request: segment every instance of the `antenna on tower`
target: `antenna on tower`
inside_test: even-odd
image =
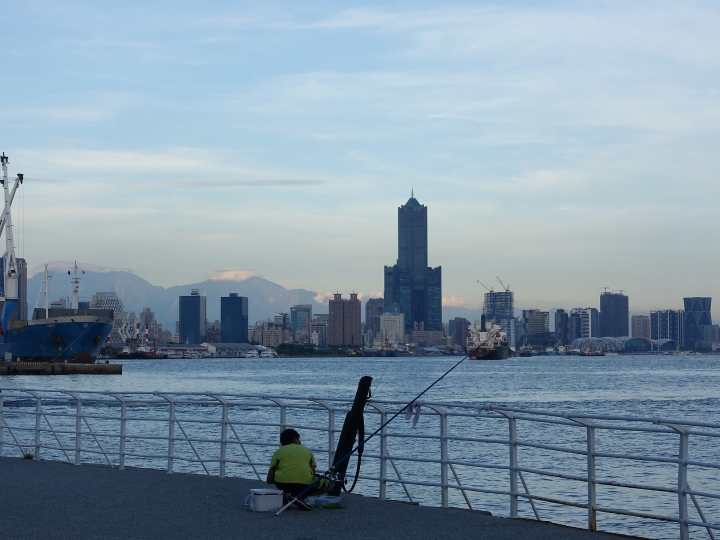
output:
[[[414,187],[415,186],[411,187],[411,198],[414,198]]]

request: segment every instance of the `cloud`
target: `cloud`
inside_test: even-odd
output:
[[[469,307],[469,303],[460,298],[455,296],[451,296],[443,295],[442,298],[442,306],[453,307]]]
[[[303,179],[237,179],[235,180],[184,180],[172,182],[177,186],[190,188],[205,187],[231,187],[254,186],[296,186],[319,185],[329,183],[325,180]]]
[[[220,269],[215,271],[218,273],[211,275],[209,279],[213,281],[228,281],[241,282],[254,277],[262,277],[256,272],[251,270],[239,268],[232,268],[228,269]]]
[[[333,297],[334,293],[327,291],[329,292],[318,293],[314,298],[315,301],[321,304],[327,304],[329,300],[329,299]]]

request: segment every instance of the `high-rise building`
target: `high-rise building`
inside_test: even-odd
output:
[[[380,318],[383,313],[384,307],[384,298],[369,298],[365,305],[365,317],[366,331],[370,336],[371,339],[379,335],[380,329]]]
[[[405,335],[404,314],[400,313],[383,313],[380,318],[380,334],[383,338],[383,340],[389,343],[405,343]]]
[[[328,332],[328,344],[332,346],[337,346],[344,345],[354,347],[360,347],[362,344],[361,327],[361,302],[357,297],[357,293],[351,293],[350,299],[342,299],[341,294],[336,293],[329,303]]]
[[[416,323],[426,330],[442,331],[442,290],[441,267],[432,268],[428,267],[427,207],[420,204],[412,195],[406,204],[398,208],[398,256],[396,265],[384,267],[384,291],[385,309],[391,305],[396,305],[403,314],[407,335],[412,331]]]
[[[298,331],[303,332],[307,332],[309,323],[312,319],[312,305],[295,305],[290,308],[290,323],[293,336],[297,336]]]
[[[507,290],[500,292],[490,291],[484,294],[483,312],[487,321],[494,320],[497,324],[502,319],[514,319],[514,292]]]
[[[645,315],[635,315],[631,317],[632,337],[635,338],[648,338],[649,340],[651,334],[650,329],[650,317]]]
[[[599,337],[622,337],[629,336],[629,312],[628,297],[622,293],[606,292],[600,294],[600,308],[599,321],[600,333]]]
[[[199,295],[198,289],[191,289],[191,296],[179,296],[179,343],[184,344],[198,344],[204,342],[206,337],[206,297]]]
[[[570,322],[569,313],[563,309],[557,309],[555,315],[555,339],[557,344],[562,345],[567,345],[571,343],[570,336]]]
[[[650,312],[650,339],[657,340],[668,339],[677,341],[682,347],[683,343],[684,310],[657,310]]]
[[[459,345],[464,350],[466,349],[468,330],[469,332],[470,323],[467,318],[456,317],[448,322],[448,335],[453,338],[455,345]]]
[[[695,349],[699,343],[703,342],[705,337],[704,327],[712,325],[711,308],[711,297],[688,297],[684,299],[683,340],[683,348],[690,350]]]
[[[248,342],[248,311],[249,303],[248,298],[239,296],[238,293],[229,293],[229,297],[221,297],[220,341],[223,343],[244,343]]]

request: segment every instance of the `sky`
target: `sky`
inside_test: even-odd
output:
[[[32,267],[51,260],[79,260],[105,267],[128,268],[156,285],[171,286],[227,276],[259,275],[289,288],[382,295],[382,266],[394,264],[397,256],[397,209],[413,193],[428,209],[430,266],[442,265],[444,305],[479,307],[484,291],[478,280],[499,290],[498,276],[515,291],[516,306],[541,308],[598,306],[601,289],[625,291],[632,311],[681,308],[683,296],[713,296],[720,316],[718,187],[720,183],[720,6],[717,2],[271,2],[29,2],[2,2],[0,150],[10,156],[10,177],[22,171],[27,179],[13,206],[18,251]]]

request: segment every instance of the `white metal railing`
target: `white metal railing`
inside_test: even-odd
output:
[[[714,540],[714,530],[720,530],[720,467],[717,447],[720,425],[702,422],[536,410],[501,406],[419,401],[413,423],[398,418],[366,446],[358,489],[364,493],[376,492],[381,499],[402,497],[431,504],[488,508],[515,517],[533,517],[598,530],[598,516],[603,516],[602,529],[624,532],[641,530],[667,537],[676,537],[672,530],[647,523],[675,522],[682,540],[689,538],[691,530],[704,531]],[[232,475],[263,479],[280,430],[291,425],[302,433],[304,443],[331,465],[338,433],[352,400],[242,394],[147,392],[96,392],[0,388],[0,454],[59,460],[75,463],[102,463],[122,469],[133,466],[225,476]],[[366,411],[367,434],[385,422],[405,402],[372,399]],[[509,497],[509,512],[499,503],[500,497]]]

